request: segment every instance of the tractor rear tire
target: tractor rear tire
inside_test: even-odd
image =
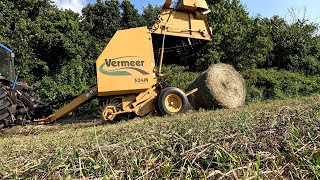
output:
[[[179,113],[183,113],[187,111],[188,107],[188,101],[187,97],[183,91],[177,88],[173,87],[169,87],[164,89],[159,93],[157,100],[157,104],[156,102],[158,113],[162,116],[167,115],[171,115]]]
[[[6,126],[7,123],[5,122],[10,121],[10,113],[8,108],[12,106],[12,104],[8,95],[8,92],[2,89],[0,89],[0,129]]]

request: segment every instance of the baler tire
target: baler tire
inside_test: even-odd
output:
[[[171,115],[175,114],[182,113],[186,112],[188,108],[188,101],[187,97],[183,91],[177,88],[173,87],[169,87],[164,89],[162,89],[157,98],[156,106],[159,114],[162,116],[167,115]]]

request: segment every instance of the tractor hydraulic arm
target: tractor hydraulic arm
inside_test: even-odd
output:
[[[48,117],[47,118],[35,120],[36,123],[39,124],[43,125],[44,124],[48,124],[54,122],[60,118],[66,115],[79,107],[83,104],[96,97],[97,93],[97,85],[96,85],[92,87],[87,91],[69,103],[61,108],[57,111]]]

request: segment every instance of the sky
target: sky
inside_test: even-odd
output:
[[[318,10],[320,6],[320,0],[241,0],[241,1],[249,12],[251,16],[255,16],[259,14],[263,17],[270,17],[274,15],[278,15],[284,18],[289,21],[295,19],[304,17],[310,21],[320,23],[320,11]],[[59,8],[70,9],[80,13],[82,8],[89,3],[93,3],[97,0],[53,0]],[[145,8],[148,3],[154,5],[162,5],[166,0],[130,0],[136,7],[141,13],[141,7],[144,6]],[[289,13],[294,12],[296,13]]]

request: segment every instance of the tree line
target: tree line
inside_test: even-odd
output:
[[[83,8],[81,15],[70,10],[60,10],[51,0],[1,0],[0,5],[0,42],[10,47],[15,53],[17,58],[16,67],[20,72],[21,78],[39,91],[42,97],[49,101],[67,95],[77,95],[95,83],[94,63],[101,52],[117,30],[148,25],[154,21],[160,8],[149,5],[140,14],[134,5],[126,0],[122,1],[112,0],[104,1],[98,0],[93,4],[89,4]],[[210,64],[220,62],[231,64],[246,78],[248,86],[248,100],[258,100],[283,98],[320,93],[320,41],[318,24],[309,21],[305,19],[296,19],[294,23],[289,23],[284,19],[278,16],[267,18],[259,16],[251,17],[245,7],[239,0],[207,0],[212,11],[209,15],[209,22],[213,30],[213,40],[208,46],[195,55],[197,60],[186,60],[177,65],[167,65],[166,69],[173,74],[178,70],[187,79],[194,77],[198,73],[207,69]],[[174,81],[182,78],[171,75],[169,81],[173,85],[185,87],[186,81]]]

